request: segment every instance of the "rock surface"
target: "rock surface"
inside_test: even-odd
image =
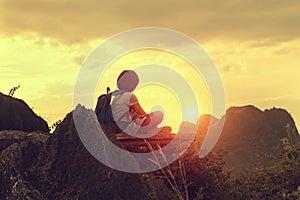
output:
[[[133,174],[117,171],[106,166],[97,160],[86,150],[78,136],[74,123],[72,113],[69,113],[52,135],[39,132],[26,133],[18,131],[4,131],[0,132],[1,163],[0,164],[0,193],[1,199],[105,199],[173,199],[172,193],[163,185],[155,180],[148,174]],[[93,112],[78,106],[83,114],[88,114]],[[101,151],[105,151],[106,146],[103,143]],[[88,124],[89,118],[87,117],[83,124]],[[109,138],[118,142],[112,134]]]
[[[267,109],[263,111],[249,104],[248,106],[232,107],[227,110],[225,118],[225,122],[220,136],[212,151],[212,152],[225,151],[225,157],[226,165],[233,173],[235,175],[244,170],[250,170],[257,167],[270,166],[277,162],[279,159],[281,148],[281,141],[283,138],[288,136],[286,128],[288,123],[291,127],[295,129],[298,136],[296,137],[300,142],[300,137],[294,121],[291,115],[286,110],[278,108]],[[216,126],[220,126],[221,121],[210,115],[205,115],[200,117],[196,136],[191,148],[197,153],[202,145],[210,123],[212,127]],[[191,128],[194,128],[195,124],[192,124]],[[189,125],[186,122],[185,125]]]
[[[38,157],[43,147],[49,136],[45,133],[41,133],[37,132],[28,134],[28,133],[17,131],[0,131],[0,142],[1,150],[0,155],[1,159],[0,164],[0,193],[1,199],[25,199],[29,198],[38,199],[42,199],[40,192],[33,186],[33,182],[27,177],[31,169],[36,163]]]
[[[82,143],[80,137],[87,139],[92,144],[98,136],[87,138],[83,135],[79,136],[74,121],[74,115],[70,112],[57,127],[53,134],[47,133],[46,126],[30,109],[23,101],[0,94],[0,107],[1,111],[0,124],[8,123],[2,111],[10,113],[9,117],[17,122],[10,124],[15,129],[19,128],[23,131],[13,130],[0,130],[0,199],[104,199],[175,199],[174,194],[164,185],[153,178],[151,174],[132,174],[118,171],[106,166],[94,158]],[[262,111],[252,105],[242,107],[231,107],[227,112],[224,128],[214,151],[223,148],[227,153],[225,157],[227,166],[236,172],[258,166],[270,165],[275,162],[280,151],[278,147],[282,138],[287,136],[286,131],[286,123],[295,128],[294,121],[289,113],[282,109],[273,109]],[[80,125],[83,130],[88,130],[95,117],[94,112],[78,105],[75,112],[81,116]],[[198,130],[197,140],[202,140],[209,123],[215,124],[219,121],[211,116],[206,115],[200,119]],[[97,151],[107,159],[111,159],[123,165],[127,164],[112,152],[107,152],[107,144],[101,139],[98,143]],[[123,144],[112,134],[106,134],[107,138],[122,149],[124,149]],[[38,122],[29,128],[23,124],[21,116]],[[23,132],[40,128],[46,132],[39,131]],[[182,127],[182,130],[190,130],[186,122],[187,127]],[[131,167],[136,167],[137,163],[133,162]],[[198,141],[194,141],[193,146],[197,146]],[[18,109],[30,110],[23,112]],[[4,103],[9,107],[3,107]],[[193,125],[192,130],[196,129]]]
[[[287,136],[286,127],[287,123],[297,131],[295,123],[292,117],[286,110],[274,108],[263,111],[253,106],[243,106],[241,107],[233,107],[228,109],[226,115],[226,119],[222,133],[214,150],[223,149],[226,151],[225,160],[227,166],[235,172],[238,172],[247,169],[252,169],[259,166],[270,166],[279,160],[281,139]]]
[[[0,94],[0,131],[3,130],[19,130],[27,132],[36,131],[40,131],[49,132],[49,130],[47,122],[40,117],[35,114],[23,100],[17,99],[13,97],[5,95],[1,93]]]

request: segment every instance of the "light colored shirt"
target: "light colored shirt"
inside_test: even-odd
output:
[[[111,108],[112,106],[112,111],[114,119],[119,126],[122,130],[124,132],[130,134],[136,134],[144,120],[144,118],[139,118],[133,115],[135,115],[136,114],[130,112],[130,107],[134,105],[139,103],[137,98],[133,93],[129,92],[125,92],[115,96],[112,101]]]

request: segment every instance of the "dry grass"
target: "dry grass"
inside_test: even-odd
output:
[[[186,172],[186,170],[183,158],[181,157],[176,161],[178,161],[180,176],[180,180],[177,180],[175,175],[172,171],[172,170],[169,164],[165,167],[163,167],[158,156],[158,154],[154,153],[154,149],[148,141],[144,140],[144,141],[147,145],[147,146],[151,153],[152,151],[153,159],[148,159],[152,162],[159,167],[163,175],[163,176],[160,177],[163,178],[167,180],[167,181],[170,185],[172,189],[180,200],[187,200],[189,199],[189,195],[188,190],[189,183],[187,183]],[[161,148],[157,143],[158,149],[155,151],[157,151],[163,160],[163,162],[167,163],[168,162],[166,157]],[[179,186],[181,185],[177,182],[179,181],[181,182],[183,186]]]

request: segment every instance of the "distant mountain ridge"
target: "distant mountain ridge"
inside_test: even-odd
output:
[[[225,123],[222,134],[216,146],[216,149],[223,148],[228,152],[225,157],[227,166],[237,171],[237,172],[246,169],[252,169],[258,166],[270,166],[276,162],[279,158],[280,152],[281,139],[287,136],[286,128],[287,124],[296,129],[297,134],[298,132],[295,123],[291,115],[285,109],[274,108],[263,111],[253,106],[244,106],[242,107],[233,107],[227,110]]]
[[[275,108],[267,109],[263,111],[252,105],[245,106],[237,106],[229,108],[226,112],[225,121],[222,132],[213,150],[213,151],[224,150],[226,153],[225,157],[226,165],[236,173],[246,169],[252,169],[259,166],[270,166],[279,159],[281,139],[287,137],[286,126],[288,124],[298,132],[293,118],[286,110],[279,108]],[[200,117],[198,123],[197,136],[196,136],[198,144],[196,148],[199,149],[205,137],[210,121],[212,126],[219,125],[218,119],[210,115],[205,115]]]
[[[0,197],[6,199],[136,199],[174,199],[173,195],[168,188],[156,181],[150,176],[145,176],[141,174],[129,174],[114,170],[97,161],[88,151],[81,142],[74,124],[72,112],[68,114],[51,135],[47,132],[44,121],[37,117],[23,101],[0,94],[0,107],[5,114],[1,115],[0,124],[14,122],[8,129],[18,129],[0,131]],[[236,174],[245,169],[252,169],[258,166],[267,166],[275,163],[279,155],[280,140],[286,136],[286,123],[296,129],[295,123],[291,115],[284,109],[273,108],[263,111],[253,106],[232,107],[227,110],[225,124],[221,135],[213,151],[223,149],[227,152],[225,156],[226,165]],[[199,126],[186,122],[181,126],[180,131],[187,132],[197,130],[197,140],[193,143],[199,143],[199,148],[209,125],[217,126],[220,121],[215,117],[208,115],[203,115],[199,120]],[[76,108],[84,116],[81,123],[88,129],[92,115],[95,119],[93,111],[80,106]],[[106,144],[102,141],[100,151],[106,152]],[[109,138],[114,142],[120,142],[110,134]],[[26,118],[24,125],[22,116]],[[29,132],[30,128],[37,131]],[[21,129],[25,131],[16,131]]]

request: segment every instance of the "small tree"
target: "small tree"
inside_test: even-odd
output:
[[[14,95],[15,91],[17,91],[20,87],[20,83],[19,85],[14,87],[10,89],[8,96],[12,96],[11,97]]]

